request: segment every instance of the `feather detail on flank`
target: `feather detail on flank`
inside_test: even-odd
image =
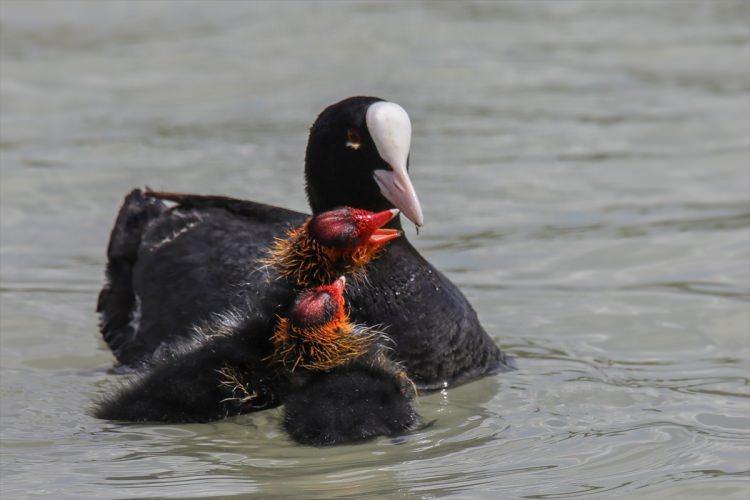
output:
[[[229,391],[231,395],[220,401],[221,403],[233,401],[243,407],[253,407],[252,401],[258,397],[257,391],[251,391],[247,384],[243,381],[241,376],[237,369],[225,364],[223,368],[217,371],[220,386]]]

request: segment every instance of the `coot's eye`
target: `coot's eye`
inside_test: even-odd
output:
[[[357,129],[353,128],[349,128],[347,131],[347,138],[346,147],[350,148],[354,150],[358,150],[362,143],[361,135]]]

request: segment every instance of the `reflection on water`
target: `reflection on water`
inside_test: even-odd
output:
[[[615,2],[379,3],[3,3],[1,21],[1,304],[2,496],[136,497],[240,494],[334,496],[387,495],[555,498],[582,495],[748,497],[750,468],[750,338],[750,70],[750,10],[746,1],[625,3]],[[175,426],[118,425],[89,417],[90,402],[113,387],[112,359],[98,338],[93,307],[102,280],[105,244],[118,202],[132,185],[227,194],[305,209],[301,170],[307,127],[323,105],[356,93],[377,94],[405,105],[414,120],[413,179],[424,205],[427,224],[415,244],[464,289],[498,343],[519,358],[520,370],[419,398],[419,410],[432,425],[408,436],[331,449],[311,449],[290,444],[281,432],[279,410],[211,424]]]

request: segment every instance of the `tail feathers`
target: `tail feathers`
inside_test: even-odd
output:
[[[125,198],[119,212],[114,226],[111,233],[107,254],[110,262],[120,259],[135,263],[143,232],[148,223],[164,212],[166,208],[162,202],[150,197],[146,197],[141,189],[134,189]]]
[[[184,203],[196,198],[217,198],[217,197],[194,195],[189,194],[185,193],[181,193],[162,191],[154,191],[148,190],[145,192],[145,196],[151,199],[158,200],[165,200],[177,203],[179,204]]]
[[[135,189],[126,196],[119,212],[111,233],[107,252],[108,260],[106,274],[108,280],[98,296],[97,310],[100,314],[100,328],[103,338],[119,361],[126,364],[134,362],[140,353],[139,344],[136,340],[138,312],[138,305],[133,288],[132,277],[143,233],[150,221],[156,218],[166,210],[164,204],[157,200],[145,197],[140,189]]]

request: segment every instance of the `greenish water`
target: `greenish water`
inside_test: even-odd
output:
[[[544,497],[747,498],[750,493],[750,14],[749,2],[305,3],[0,3],[0,161],[1,497],[49,496],[57,498],[232,495],[246,493],[327,497],[363,495],[484,498]],[[133,186],[227,194],[305,209],[301,171],[307,129],[320,108],[336,100],[362,92],[402,103],[413,120],[412,177],[425,211],[426,227],[413,241],[428,258],[461,286],[498,343],[518,358],[519,370],[420,398],[417,409],[434,426],[408,436],[324,450],[296,446],[282,435],[279,410],[206,425],[115,425],[87,415],[91,400],[113,386],[112,359],[98,337],[94,305],[102,280],[107,235],[122,195]]]

